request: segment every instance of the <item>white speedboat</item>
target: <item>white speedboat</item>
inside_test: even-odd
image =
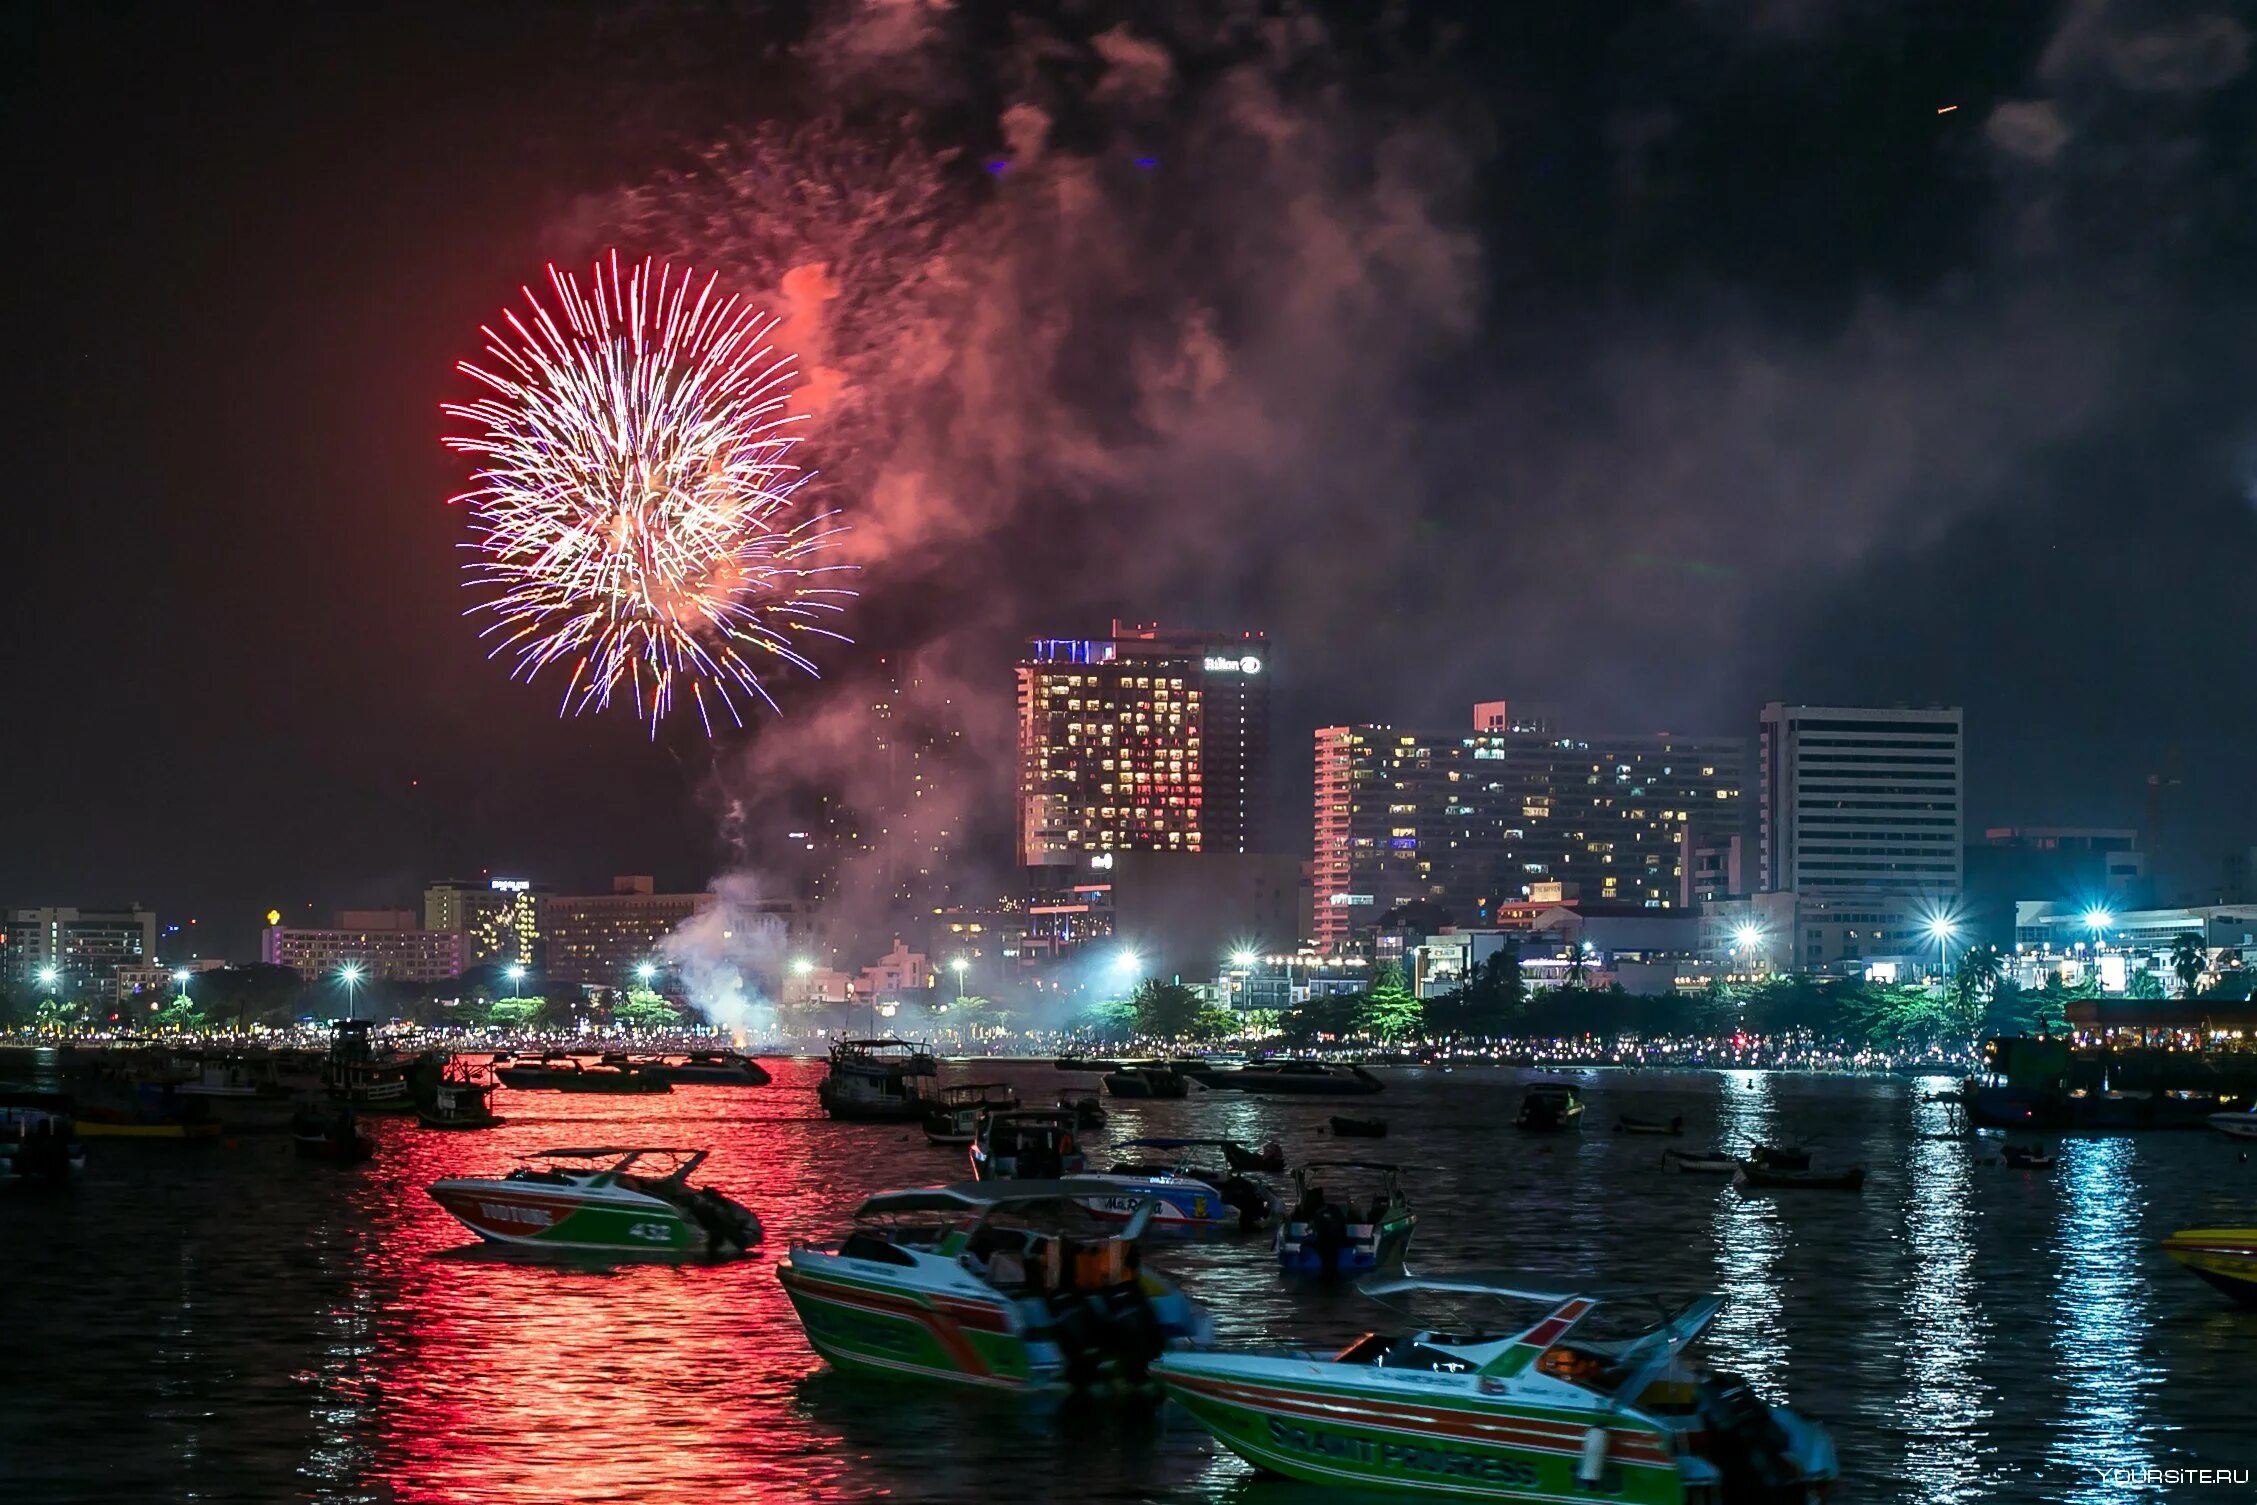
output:
[[[2257,1105],[2249,1109],[2211,1114],[2207,1119],[2208,1125],[2232,1138],[2257,1140]]]

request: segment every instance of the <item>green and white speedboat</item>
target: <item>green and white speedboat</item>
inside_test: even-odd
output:
[[[1170,1283],[1140,1265],[1136,1244],[1157,1205],[1149,1200],[1122,1226],[1107,1228],[1090,1217],[1083,1200],[1115,1191],[1109,1183],[1069,1179],[983,1182],[882,1194],[859,1208],[853,1232],[834,1250],[795,1245],[778,1273],[815,1351],[843,1370],[1008,1391],[1052,1392],[1140,1382],[1160,1354],[1210,1339],[1209,1315]]]
[[[1436,1278],[1406,1273],[1368,1278],[1359,1288],[1376,1298],[1446,1297],[1545,1309],[1533,1324],[1367,1337],[1337,1355],[1202,1352],[1168,1354],[1151,1373],[1218,1441],[1261,1469],[1309,1482],[1422,1491],[1472,1500],[1809,1503],[1823,1498],[1838,1473],[1834,1447],[1822,1429],[1785,1408],[1767,1405],[1737,1382],[1706,1376],[1687,1364],[1683,1351],[1720,1310],[1720,1298],[1703,1298],[1671,1312],[1641,1293],[1578,1294],[1534,1288],[1511,1277],[1474,1273]],[[1585,1336],[1587,1318],[1644,1307],[1654,1320],[1616,1337]]]
[[[496,1243],[636,1255],[674,1255],[748,1250],[762,1239],[761,1225],[748,1208],[708,1188],[692,1187],[688,1178],[709,1155],[705,1150],[603,1147],[542,1150],[500,1178],[446,1178],[429,1187],[430,1196],[480,1238]]]

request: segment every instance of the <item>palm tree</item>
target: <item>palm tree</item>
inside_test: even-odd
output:
[[[1571,942],[1565,966],[1565,985],[1579,987],[1585,982],[1589,966],[1588,954],[1580,944]]]
[[[1972,946],[1962,955],[1957,969],[1959,985],[1972,996],[1986,998],[1995,992],[2004,970],[2002,960],[1995,947]]]
[[[2183,997],[2193,998],[2199,980],[2208,967],[2208,954],[2201,935],[2192,931],[2179,934],[2172,941],[2170,951],[2170,966],[2181,982]]]

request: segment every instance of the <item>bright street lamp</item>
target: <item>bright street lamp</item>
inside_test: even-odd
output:
[[[795,976],[805,977],[811,975],[815,968],[815,964],[812,960],[803,957],[794,960],[791,964],[791,969]]]
[[[653,964],[647,961],[636,965],[635,972],[637,979],[647,985],[655,975],[656,970]]]
[[[1938,916],[1927,921],[1926,928],[1930,937],[1940,943],[1947,942],[1956,936],[1958,927],[1955,922],[1946,917]]]
[[[357,1017],[354,1002],[354,990],[363,978],[363,970],[358,963],[346,963],[339,968],[338,976],[348,995],[347,1018]]]
[[[1233,965],[1241,969],[1250,970],[1258,963],[1259,958],[1257,953],[1249,949],[1241,949],[1234,952],[1231,959]]]
[[[2098,934],[2104,932],[2112,926],[2113,914],[2101,906],[2086,909],[2082,917],[2084,927],[2089,931]]]
[[[527,969],[522,965],[514,964],[505,969],[505,974],[512,985],[512,997],[518,996],[519,986],[526,975]]]
[[[40,986],[51,989],[57,985],[60,975],[58,969],[51,965],[44,965],[37,970],[37,976]]]
[[[1124,948],[1116,957],[1114,963],[1114,971],[1124,976],[1131,976],[1141,969],[1141,959],[1135,950]]]
[[[958,984],[958,996],[961,1003],[965,996],[965,978],[969,963],[968,958],[959,954],[950,961],[949,966],[954,973]]]

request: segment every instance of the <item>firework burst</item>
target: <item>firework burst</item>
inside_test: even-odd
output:
[[[488,394],[441,410],[473,427],[442,442],[477,462],[470,488],[451,500],[467,504],[474,536],[465,573],[483,597],[466,615],[491,619],[481,632],[519,680],[569,667],[561,708],[568,715],[604,709],[623,696],[655,731],[685,689],[709,735],[717,710],[738,726],[753,699],[775,707],[761,676],[782,666],[818,672],[799,645],[808,635],[847,640],[819,623],[853,595],[831,581],[851,567],[822,560],[841,532],[833,512],[805,512],[793,500],[806,475],[792,463],[796,419],[788,408],[794,365],[769,342],[776,321],[715,290],[717,281],[646,260],[623,274],[616,252],[595,266],[589,287],[550,266],[554,310],[525,288],[526,309],[482,329],[489,360],[459,364]]]

